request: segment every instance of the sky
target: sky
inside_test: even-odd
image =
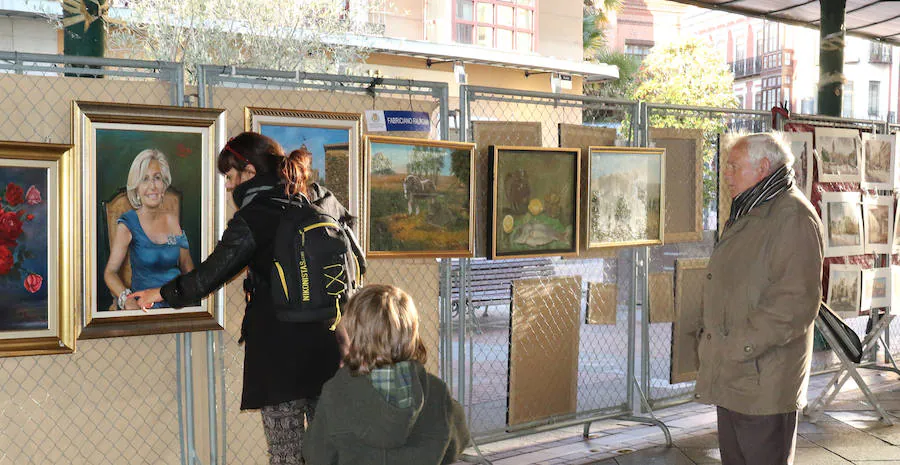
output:
[[[392,163],[393,170],[398,173],[408,173],[407,164],[409,161],[409,156],[412,152],[415,146],[409,145],[403,145],[380,143],[371,143],[371,152],[373,155],[380,152],[384,154]],[[444,166],[438,174],[442,176],[448,176],[451,174],[450,167],[451,169],[450,155],[453,151],[450,149],[440,149],[445,155],[445,159]]]
[[[305,144],[313,155],[312,168],[318,170],[320,179],[325,180],[325,160],[324,145],[340,143],[347,143],[349,139],[349,129],[338,129],[265,124],[261,126],[261,133],[274,139],[281,144],[287,154]]]

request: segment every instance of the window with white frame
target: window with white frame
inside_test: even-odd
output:
[[[878,117],[880,108],[879,104],[880,96],[880,81],[869,81],[868,110],[868,115],[874,117]]]
[[[454,0],[455,11],[454,28],[454,40],[459,43],[471,44],[500,49],[524,52],[532,52],[535,48],[537,0]]]
[[[853,113],[852,109],[853,103],[853,81],[848,81],[842,85],[842,117],[848,118],[852,117]]]

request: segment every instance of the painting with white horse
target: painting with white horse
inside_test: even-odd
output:
[[[472,212],[472,178],[473,144],[378,136],[367,136],[366,143],[368,162],[368,249],[370,255],[451,257],[471,256],[473,243]]]

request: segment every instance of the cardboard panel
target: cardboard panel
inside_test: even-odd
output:
[[[676,260],[675,282],[676,286],[675,303],[675,320],[672,326],[670,384],[692,381],[696,379],[699,363],[697,348],[697,332],[702,322],[702,298],[703,286],[706,279],[706,269],[709,259]]]
[[[649,274],[649,317],[651,323],[673,322],[675,318],[674,291],[674,273],[653,273]]]
[[[487,255],[489,244],[489,228],[488,223],[491,217],[489,207],[489,196],[491,191],[489,146],[493,145],[542,147],[541,122],[483,121],[474,121],[472,125],[472,140],[476,143],[475,174],[475,257],[483,257]]]
[[[579,148],[581,152],[581,168],[582,178],[586,180],[589,173],[590,146],[615,146],[616,130],[612,128],[596,127],[559,123],[559,146],[567,148]],[[580,232],[581,236],[579,258],[607,258],[616,257],[617,249],[595,249],[589,250],[587,246],[587,232],[589,213],[589,182],[581,182],[581,219]]]
[[[432,259],[398,259],[394,260],[369,260],[369,267],[365,276],[365,284],[387,284],[400,287],[410,295],[415,303],[419,316],[419,332],[428,352],[428,359],[425,365],[426,370],[433,374],[438,375],[439,346],[440,348],[439,331],[440,320],[439,311],[439,292],[440,274],[438,261]]]
[[[580,327],[581,277],[560,277],[558,278],[517,280],[513,282],[513,293],[511,315],[508,412],[507,421],[512,426],[562,415],[574,414],[577,406],[577,375]]]
[[[586,324],[607,325],[615,325],[617,313],[617,285],[614,283],[588,283],[588,305],[586,315]]]
[[[666,203],[664,243],[695,242],[702,241],[703,226],[702,221],[702,155],[703,131],[695,129],[650,128],[649,135],[650,141],[658,148],[666,148]]]

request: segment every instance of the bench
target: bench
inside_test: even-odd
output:
[[[487,315],[487,308],[494,305],[510,305],[512,296],[512,282],[516,280],[533,278],[550,277],[554,275],[553,262],[549,257],[533,258],[491,260],[480,258],[471,258],[467,276],[469,285],[469,301],[471,308],[484,307],[483,317]],[[459,260],[453,260],[451,267],[451,308],[453,316],[457,316],[460,306],[460,285]]]

